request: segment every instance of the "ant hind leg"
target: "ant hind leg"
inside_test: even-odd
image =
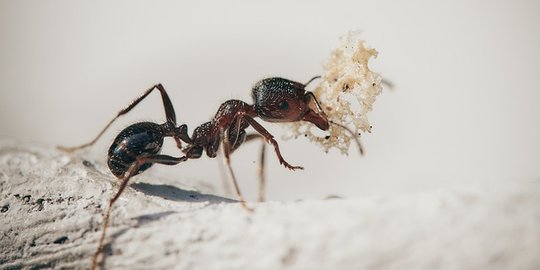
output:
[[[122,181],[117,191],[114,196],[110,199],[108,207],[104,215],[102,229],[99,242],[98,247],[95,253],[92,258],[92,269],[96,269],[99,255],[102,253],[104,246],[104,242],[112,208],[117,199],[118,199],[125,189],[131,177],[136,174],[136,173],[143,164],[150,163],[155,163],[167,165],[175,165],[188,159],[186,156],[180,157],[179,158],[165,155],[151,155],[153,156],[140,157],[134,162],[125,174],[125,176],[121,179]]]
[[[158,89],[160,91],[166,115],[167,121],[176,125],[176,118],[173,106],[171,101],[164,87],[160,84],[157,84],[146,90],[143,94],[134,100],[125,108],[119,111],[115,117],[103,128],[93,140],[87,143],[77,146],[73,147],[57,146],[58,149],[67,152],[72,152],[91,146],[97,142],[97,141],[112,124],[114,122],[121,116],[128,113],[130,111],[152,92],[154,89]]]

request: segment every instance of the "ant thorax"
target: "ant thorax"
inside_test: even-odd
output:
[[[372,130],[367,114],[373,109],[373,104],[382,90],[382,78],[380,74],[369,69],[368,64],[369,60],[376,57],[378,53],[375,49],[367,47],[359,31],[353,31],[342,37],[340,46],[333,51],[324,67],[325,71],[320,82],[315,88],[313,92],[331,122],[348,127],[353,132],[348,132],[336,125],[331,125],[328,131],[322,132],[309,122],[297,122],[289,124],[290,131],[286,138],[303,136],[320,145],[327,152],[334,147],[340,150],[343,154],[347,154],[353,137]]]

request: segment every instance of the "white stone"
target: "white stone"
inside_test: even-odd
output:
[[[115,205],[107,235],[106,257],[101,265],[108,269],[540,269],[540,182],[519,182],[493,186],[369,197],[288,202],[249,203],[256,211],[250,215],[235,201],[183,187],[168,185],[166,180],[151,178],[145,174],[137,177]],[[0,146],[0,231],[0,269],[76,268],[83,269],[90,267],[91,256],[95,251],[101,228],[102,212],[116,187],[116,180],[102,162],[86,161],[84,152],[69,156],[50,147],[2,142]]]

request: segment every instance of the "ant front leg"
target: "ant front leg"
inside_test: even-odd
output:
[[[253,127],[257,132],[263,136],[266,141],[274,146],[274,149],[279,160],[280,164],[291,170],[295,170],[298,169],[303,170],[304,168],[300,166],[293,166],[288,163],[283,157],[280,152],[278,143],[277,143],[272,135],[261,125],[251,117],[243,114],[242,119],[243,119]]]
[[[139,97],[134,100],[125,108],[119,111],[117,115],[105,126],[93,140],[88,143],[83,144],[79,146],[71,147],[58,146],[57,148],[63,151],[68,152],[72,152],[92,145],[96,143],[97,141],[112,124],[115,121],[121,116],[128,113],[130,111],[152,92],[154,89],[158,89],[160,91],[165,111],[167,122],[173,124],[174,127],[176,124],[176,118],[174,109],[171,101],[164,87],[160,84],[156,84],[147,90]]]
[[[96,269],[99,255],[102,253],[104,246],[104,241],[108,225],[110,218],[111,211],[114,204],[123,192],[125,189],[131,177],[135,175],[138,171],[141,166],[147,163],[155,163],[167,165],[175,165],[188,159],[186,156],[180,157],[174,157],[166,155],[151,155],[153,156],[140,157],[133,163],[125,174],[119,187],[115,195],[110,199],[108,207],[104,215],[103,220],[102,230],[100,238],[97,249],[92,259],[92,269]]]

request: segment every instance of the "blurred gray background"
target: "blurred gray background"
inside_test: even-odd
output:
[[[303,82],[322,72],[322,65],[333,48],[339,44],[338,38],[350,30],[362,30],[368,43],[380,52],[379,57],[370,63],[372,68],[394,83],[395,89],[381,93],[370,118],[374,127],[372,133],[362,136],[367,155],[361,158],[354,149],[348,157],[333,151],[328,154],[303,139],[283,141],[280,125],[262,123],[279,139],[284,157],[294,165],[304,165],[305,171],[291,172],[279,166],[273,152],[268,152],[268,199],[273,200],[295,200],[337,195],[349,197],[398,192],[413,192],[481,184],[490,185],[502,182],[538,180],[540,176],[540,63],[540,2],[534,1],[198,1],[2,1],[0,7],[0,138],[36,142],[48,145],[74,145],[89,141],[119,110],[154,83],[162,82],[172,98],[179,120],[192,128],[210,119],[223,101],[233,98],[251,102],[250,90],[253,83],[264,77],[279,76]],[[151,174],[168,178],[172,182],[195,181],[221,188],[218,160],[203,158],[172,167],[154,166]],[[95,147],[84,153],[104,162],[107,148],[119,130],[131,123],[142,120],[165,121],[159,95],[154,94],[131,113],[116,123]],[[233,165],[244,193],[252,200],[256,198],[257,180],[258,142],[245,146],[233,155]],[[164,153],[179,155],[173,144],[169,142]]]

